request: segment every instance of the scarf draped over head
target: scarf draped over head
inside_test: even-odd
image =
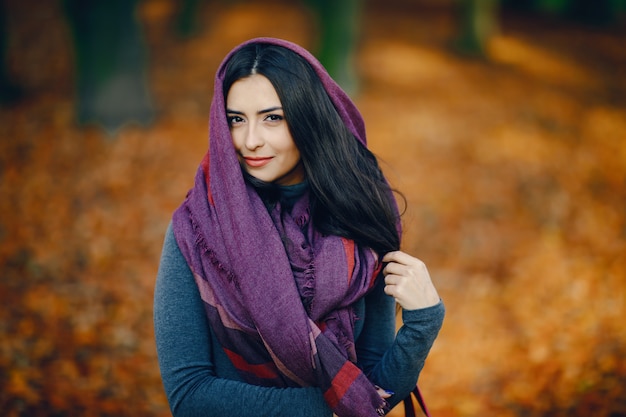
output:
[[[177,242],[195,277],[210,325],[224,350],[246,382],[259,385],[285,387],[315,386],[321,388],[328,406],[339,416],[377,416],[385,404],[372,384],[356,365],[353,328],[355,319],[351,306],[371,288],[381,267],[373,251],[360,247],[350,240],[334,236],[323,236],[314,229],[310,217],[308,193],[298,200],[291,211],[281,209],[280,202],[269,211],[255,190],[244,179],[229,130],[222,87],[226,65],[232,55],[243,46],[252,43],[265,43],[284,47],[302,56],[316,72],[344,123],[357,139],[366,147],[364,122],[356,106],[310,53],[293,43],[271,38],[257,38],[241,44],[227,55],[216,73],[213,100],[211,104],[209,150],[198,168],[194,186],[173,216],[173,227]]]

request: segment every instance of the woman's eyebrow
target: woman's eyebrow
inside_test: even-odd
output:
[[[275,111],[282,110],[282,107],[280,106],[274,106],[276,107],[272,107],[258,111],[257,114],[262,114],[271,112]]]
[[[264,109],[257,111],[257,114],[263,114],[275,111],[282,110],[282,106],[274,106],[276,107],[272,107],[265,109]],[[231,114],[244,115],[245,113],[241,111],[226,108],[226,113]]]

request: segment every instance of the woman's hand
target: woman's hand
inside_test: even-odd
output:
[[[412,310],[424,308],[432,306],[439,302],[440,298],[432,282],[425,264],[420,260],[402,251],[388,252],[383,258],[382,262],[387,264],[383,270],[386,285],[384,290],[387,295],[394,297],[403,309]]]

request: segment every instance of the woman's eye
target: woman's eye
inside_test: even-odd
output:
[[[271,121],[280,121],[284,119],[283,116],[275,114],[271,114],[266,117],[266,120]]]
[[[239,116],[234,115],[232,116],[227,116],[228,124],[231,125],[231,126],[242,122],[244,120]]]

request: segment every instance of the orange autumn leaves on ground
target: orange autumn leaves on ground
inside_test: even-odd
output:
[[[621,324],[626,313],[626,212],[626,80],[618,75],[626,60],[619,35],[576,27],[538,28],[522,18],[504,21],[510,30],[495,40],[488,63],[464,59],[445,49],[452,32],[452,14],[442,11],[388,10],[375,5],[365,13],[363,40],[358,57],[362,88],[356,100],[366,120],[370,144],[392,181],[407,197],[404,248],[425,260],[448,308],[446,321],[419,382],[433,415],[446,417],[477,416],[604,416],[625,414],[626,332]],[[0,213],[0,260],[3,272],[0,289],[0,413],[7,416],[104,415],[169,416],[159,376],[152,332],[152,293],[163,234],[171,214],[192,184],[194,171],[206,148],[207,120],[213,73],[224,53],[241,40],[260,34],[283,37],[313,47],[311,24],[301,8],[276,2],[233,5],[205,11],[206,26],[196,37],[184,42],[169,37],[165,22],[173,4],[164,0],[143,2],[142,16],[151,54],[150,80],[161,117],[149,128],[129,127],[113,139],[94,128],[77,128],[73,123],[71,54],[57,10],[43,10],[48,36],[30,46],[29,53],[12,55],[12,64],[31,94],[18,105],[0,110]],[[44,63],[52,48],[59,60],[46,72],[32,70],[32,62]],[[24,25],[16,44],[37,36],[36,26]],[[289,14],[291,24],[281,27],[270,24],[278,11]],[[27,16],[32,10],[16,3],[11,7]]]

